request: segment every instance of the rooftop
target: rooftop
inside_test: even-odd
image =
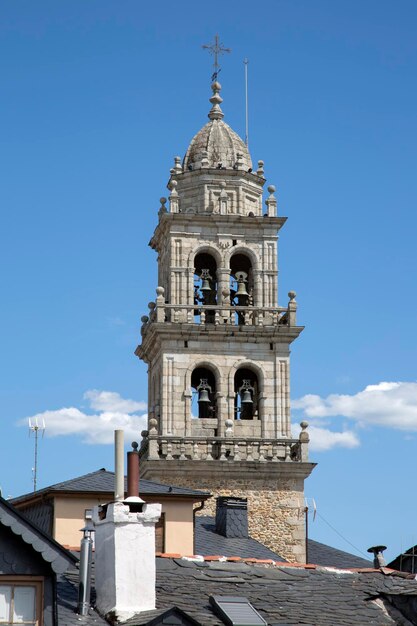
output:
[[[264,559],[271,559],[286,562],[282,557],[251,537],[243,538],[228,538],[216,532],[215,525],[215,518],[208,516],[197,516],[195,528],[195,552],[199,555],[221,555],[225,557],[234,557]],[[355,568],[372,567],[372,561],[332,547],[322,543],[309,539],[308,546],[309,563],[323,566],[341,568]]]
[[[209,596],[238,596],[247,599],[270,625],[364,626],[364,624],[386,626],[416,623],[407,619],[413,618],[411,605],[417,598],[417,582],[413,576],[398,573],[386,568],[379,570],[364,568],[355,570],[327,568],[316,566],[295,566],[270,562],[253,564],[249,560],[237,562],[215,560],[195,561],[184,558],[157,558],[157,608],[153,611],[147,611],[135,616],[126,622],[130,626],[139,626],[148,624],[175,607],[203,626],[224,626],[223,622],[216,616],[209,602]],[[73,571],[61,577],[58,587],[60,624],[105,624],[94,610],[85,618],[79,618],[70,608],[76,606],[77,573]],[[176,621],[177,625],[191,623],[182,619]]]
[[[12,499],[10,501],[13,505],[17,505],[25,501],[36,499],[48,494],[73,492],[76,493],[114,493],[115,473],[102,468],[98,470],[69,480],[60,482],[46,487],[35,492],[30,492]],[[139,486],[139,493],[150,495],[163,495],[187,497],[198,500],[208,498],[211,494],[207,492],[164,484],[157,482],[148,480],[140,479]],[[127,482],[125,476],[125,490],[127,490]]]

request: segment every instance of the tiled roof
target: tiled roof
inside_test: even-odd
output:
[[[227,538],[215,532],[215,522],[214,517],[206,516],[196,516],[195,523],[195,553],[201,555],[221,555],[229,557],[242,557],[264,559],[269,559],[285,561],[284,559],[256,540],[251,538]]]
[[[108,471],[104,468],[102,469],[65,481],[44,488],[36,491],[36,497],[54,492],[114,493],[114,472]],[[199,498],[203,499],[209,497],[210,493],[202,491],[163,484],[156,482],[143,479],[140,479],[139,490],[140,494],[155,495],[167,495]],[[14,504],[19,504],[26,500],[33,499],[35,493],[31,492],[15,498],[10,501]],[[125,477],[125,491],[127,488]]]
[[[74,565],[77,559],[57,542],[38,528],[28,520],[8,502],[0,497],[0,525],[7,527],[16,535],[22,538],[22,541],[31,546],[34,551],[40,554],[44,561],[50,564],[52,570],[56,573],[61,573],[67,570],[70,565]]]

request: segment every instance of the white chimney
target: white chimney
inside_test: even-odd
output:
[[[116,464],[115,501],[106,505],[94,508],[93,517],[95,528],[95,573],[96,603],[98,611],[112,622],[125,621],[137,613],[155,609],[155,588],[156,582],[155,559],[155,523],[159,520],[161,513],[161,504],[146,504],[137,495],[124,500],[123,431],[116,431]],[[133,491],[138,494],[138,484],[139,472],[135,471],[128,484],[134,480]]]
[[[96,603],[98,611],[112,621],[125,621],[139,612],[155,609],[155,586],[156,582],[155,559],[155,524],[161,516],[161,504],[141,504],[142,512],[132,512],[129,504],[121,502],[113,502],[104,507],[96,507],[94,511],[95,537],[95,571]]]

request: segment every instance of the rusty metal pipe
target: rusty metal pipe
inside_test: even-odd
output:
[[[132,442],[132,446],[133,450],[127,453],[127,497],[138,497],[139,493],[139,457],[138,446],[137,442]]]

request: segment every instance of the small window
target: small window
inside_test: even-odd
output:
[[[93,509],[89,508],[87,509],[85,509],[84,518],[87,521],[92,520],[93,516]]]
[[[25,624],[28,626],[39,626],[41,623],[41,614],[42,582],[20,582],[16,581],[4,583],[0,577],[0,625],[5,624],[8,626],[15,624]]]

